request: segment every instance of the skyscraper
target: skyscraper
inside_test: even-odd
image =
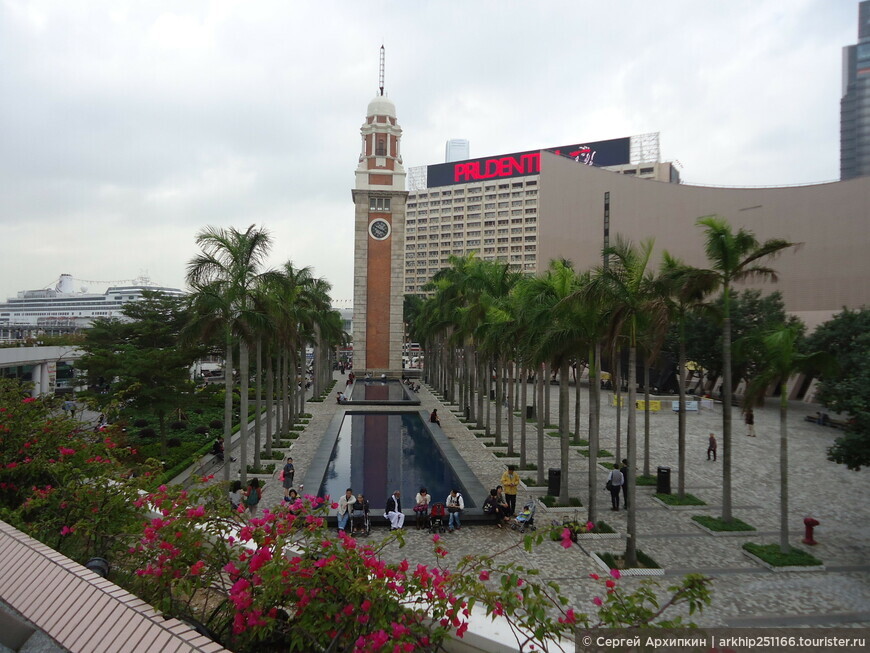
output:
[[[863,0],[859,5],[858,44],[845,46],[843,50],[843,78],[841,106],[841,180],[870,174],[870,0]]]
[[[470,158],[470,152],[469,141],[465,139],[451,139],[446,142],[445,153],[445,162],[462,161]]]

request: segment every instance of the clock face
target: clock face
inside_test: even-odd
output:
[[[369,232],[372,237],[377,240],[384,240],[390,236],[390,226],[388,222],[382,219],[374,219],[369,226]]]

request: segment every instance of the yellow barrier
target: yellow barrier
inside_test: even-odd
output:
[[[649,404],[651,412],[659,412],[661,409],[661,400],[651,400]],[[613,396],[611,405],[615,406],[619,405],[624,407],[626,398],[625,396],[619,397],[618,402],[616,396]],[[645,400],[636,400],[636,410],[645,410]]]

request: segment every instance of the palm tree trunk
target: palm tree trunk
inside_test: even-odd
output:
[[[637,566],[637,543],[635,483],[633,477],[636,473],[636,462],[637,458],[636,451],[636,411],[634,407],[636,400],[636,346],[630,346],[629,350],[628,379],[628,404],[630,408],[628,414],[627,442],[628,472],[624,481],[627,485],[628,490],[627,495],[629,504],[627,522],[627,542],[625,556],[625,562],[627,567]]]
[[[502,382],[504,375],[504,367],[501,359],[496,359],[496,366],[497,373],[496,386],[495,422],[495,444],[499,447],[503,445],[502,436],[502,409],[504,393]]]
[[[621,352],[619,347],[614,347],[613,352],[613,374],[612,372],[614,393],[616,401],[616,460],[620,462],[622,454],[621,428],[622,406],[621,377]]]
[[[479,353],[476,352],[477,366],[476,364],[478,386],[476,426],[480,429],[484,428],[484,408],[483,404],[484,398],[485,380],[485,376],[483,372],[484,364]]]
[[[644,476],[650,476],[650,393],[649,389],[650,369],[648,354],[644,354],[644,385],[645,389],[644,394],[645,399],[644,420]]]
[[[782,553],[788,553],[790,549],[788,530],[788,450],[787,427],[788,393],[787,377],[783,376],[780,398],[780,474],[781,478],[780,497],[780,549]]]
[[[283,369],[281,382],[282,386],[281,401],[281,415],[282,415],[280,436],[285,436],[288,432],[289,426],[288,422],[289,414],[289,378],[290,372],[289,368],[290,354],[289,350],[285,350],[282,354]]]
[[[723,497],[722,518],[723,522],[730,523],[732,519],[732,485],[731,481],[732,455],[732,438],[731,427],[732,407],[731,333],[731,322],[730,318],[728,292],[726,287],[724,304],[725,308],[725,316],[723,320],[723,451]]]
[[[273,418],[275,414],[274,389],[274,381],[273,358],[271,354],[271,346],[266,357],[267,364],[266,369],[266,395],[267,399],[266,404],[266,453],[271,457],[273,433]]]
[[[247,343],[241,337],[239,346],[240,352],[240,441],[240,479],[243,486],[245,486],[247,478],[248,438],[248,408],[249,400],[248,396],[249,376],[249,356]]]
[[[560,444],[560,464],[561,468],[559,502],[564,505],[568,505],[569,499],[568,477],[569,473],[569,397],[568,386],[570,366],[566,356],[560,361],[559,372],[560,379],[559,392],[559,422]]]
[[[685,497],[685,476],[686,454],[686,360],[685,329],[684,319],[681,315],[679,327],[680,331],[679,340],[679,361],[678,365],[679,383],[678,441],[678,495],[681,499]]]
[[[600,407],[600,386],[601,346],[600,342],[596,342],[589,367],[589,427],[588,431],[589,447],[588,500],[588,521],[597,524],[597,494],[600,489],[597,476],[597,458],[600,444],[599,431]]]
[[[521,383],[520,392],[520,464],[519,464],[521,470],[527,467],[527,443],[526,438],[527,416],[528,369],[524,365],[520,367],[520,375],[519,382]]]
[[[545,385],[544,388],[545,396],[543,404],[544,422],[545,427],[549,426],[552,423],[551,418],[550,406],[551,398],[551,375],[552,371],[549,363],[545,363],[543,372]]]
[[[538,437],[537,444],[537,481],[538,485],[544,485],[545,481],[544,470],[544,417],[542,407],[545,393],[544,388],[546,375],[545,365],[538,365],[537,381],[538,403],[539,410],[536,415],[537,433]]]
[[[582,373],[582,368],[577,370],[578,365],[573,367],[575,382],[574,405],[574,440],[580,439],[581,404],[580,389],[579,378]]]
[[[259,469],[261,465],[260,453],[261,449],[262,387],[262,369],[263,353],[262,338],[258,337],[256,343],[256,369],[255,386],[256,390],[255,405],[255,428],[254,468]]]
[[[223,481],[230,481],[230,462],[231,464],[230,446],[232,435],[233,401],[233,347],[232,334],[228,327],[225,355],[225,391],[224,414],[224,426],[223,433],[225,449],[223,472]]]
[[[507,410],[507,426],[508,448],[508,455],[512,457],[515,453],[514,444],[514,404],[515,376],[516,370],[515,361],[510,361],[508,369],[508,375]]]
[[[485,405],[486,409],[485,432],[488,437],[491,433],[491,414],[492,402],[491,397],[493,385],[492,378],[492,370],[493,366],[491,361],[487,360],[486,365],[486,382]]]

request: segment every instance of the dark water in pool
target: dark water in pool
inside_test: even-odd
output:
[[[351,401],[392,401],[399,402],[408,400],[401,383],[397,381],[358,381],[354,384],[352,393],[350,397]]]
[[[351,486],[355,494],[364,493],[373,509],[383,509],[388,496],[397,488],[402,492],[402,508],[413,508],[415,496],[421,487],[426,487],[434,502],[444,502],[452,487],[456,487],[463,495],[466,507],[472,507],[474,503],[464,490],[448,461],[445,460],[418,413],[358,413],[345,416],[322,483],[318,493],[322,496],[326,494],[336,500]]]

